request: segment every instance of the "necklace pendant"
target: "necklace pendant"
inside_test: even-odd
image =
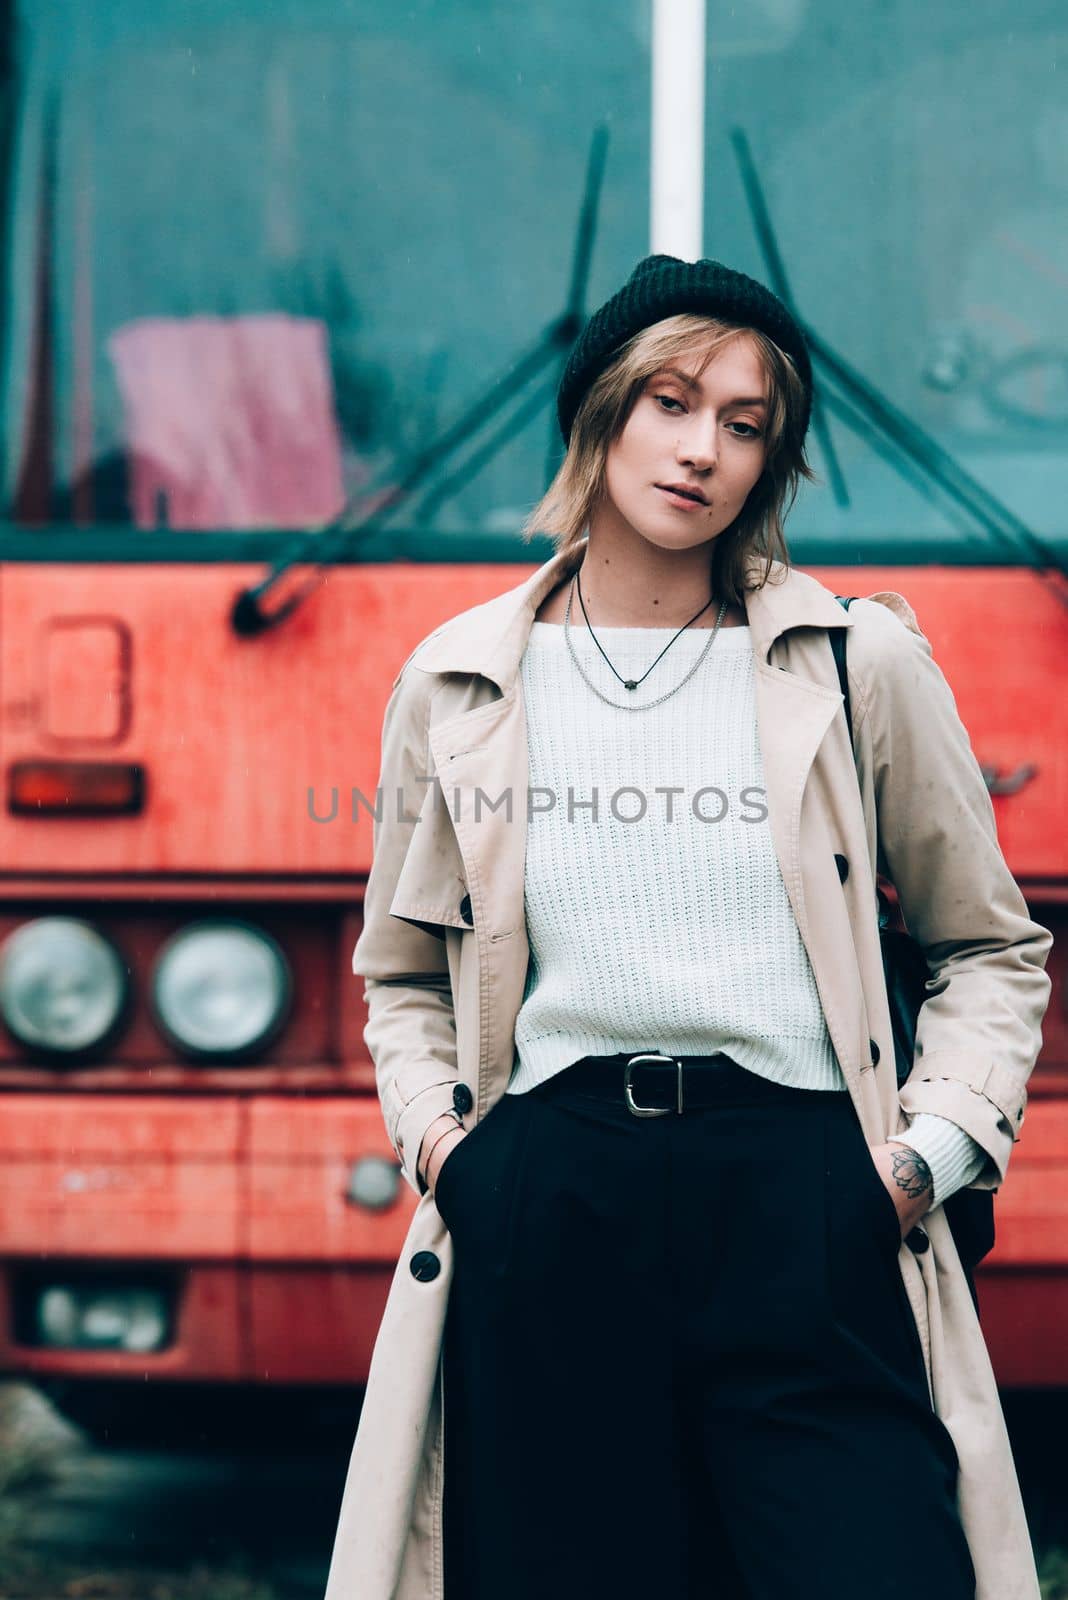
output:
[[[624,686],[628,690],[634,690],[637,686],[636,680],[626,680]]]

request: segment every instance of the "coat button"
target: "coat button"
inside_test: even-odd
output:
[[[923,1255],[930,1247],[930,1239],[924,1230],[914,1226],[906,1237],[905,1242],[915,1255]]]
[[[465,894],[460,904],[459,913],[461,920],[470,926],[473,926],[472,907],[470,896]]]
[[[871,1055],[873,1067],[879,1064],[880,1057],[880,1052],[878,1044],[873,1039],[869,1039],[869,1048]]]
[[[474,1102],[471,1090],[465,1083],[459,1083],[454,1087],[453,1098],[453,1106],[456,1112],[462,1116],[471,1110]]]
[[[837,868],[840,881],[844,883],[849,874],[849,864],[847,858],[843,855],[839,854],[835,854],[835,863]]]
[[[419,1251],[411,1258],[410,1269],[413,1275],[419,1282],[429,1282],[436,1278],[440,1271],[440,1261],[436,1254],[430,1251]]]

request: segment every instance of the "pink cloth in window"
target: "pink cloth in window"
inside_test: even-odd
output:
[[[123,326],[107,341],[124,406],[132,517],[137,527],[199,529],[291,528],[330,520],[343,504],[342,463],[325,324],[315,319],[266,314],[233,317],[147,318]],[[161,493],[166,499],[165,516],[160,517]]]

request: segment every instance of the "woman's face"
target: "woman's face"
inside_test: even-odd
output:
[[[752,340],[742,335],[723,348],[698,377],[702,348],[674,361],[646,381],[620,436],[610,445],[606,458],[606,497],[599,509],[602,517],[621,522],[649,542],[665,549],[689,549],[715,538],[735,520],[762,471],[766,456],[765,437],[767,381]],[[703,500],[684,499],[667,492],[670,485],[686,487]]]

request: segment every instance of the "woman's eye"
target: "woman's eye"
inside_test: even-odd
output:
[[[668,414],[675,415],[685,411],[685,405],[675,397],[665,394],[655,394],[654,399]],[[748,423],[734,422],[727,425],[733,429],[741,429],[745,431],[737,434],[737,437],[749,439],[762,437],[762,430]],[[678,411],[672,412],[667,409],[672,406],[678,407]]]

